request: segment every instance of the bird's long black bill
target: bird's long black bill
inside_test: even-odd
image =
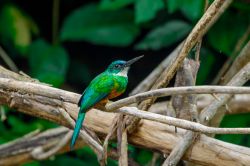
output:
[[[130,60],[126,62],[126,66],[128,67],[143,57],[145,56],[143,55],[141,56],[139,56]]]

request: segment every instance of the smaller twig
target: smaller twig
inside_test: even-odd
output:
[[[14,140],[10,142],[4,144],[0,146],[0,150],[5,149],[7,147],[9,147],[15,144],[19,143],[24,142],[28,139],[33,137],[39,134],[40,130],[38,129],[36,130],[35,130],[27,134],[20,138]]]
[[[191,131],[186,131],[186,132],[180,142],[178,142],[178,143],[171,152],[170,154],[164,162],[162,166],[173,166],[177,165],[180,160],[186,151],[191,145],[193,141],[193,139],[196,135],[196,133]]]
[[[148,165],[151,166],[155,166],[157,161],[160,157],[161,155],[159,153],[155,152],[154,151],[152,159]]]
[[[59,14],[60,0],[53,0],[52,13],[52,42],[55,46],[58,42],[58,30],[59,18]]]
[[[218,73],[212,82],[213,85],[218,84],[220,81],[221,83],[219,84],[223,84],[229,80],[235,73],[230,73],[230,77],[226,76],[225,74],[227,73],[228,76],[229,71],[227,70],[236,72],[239,70],[238,66],[243,67],[245,63],[247,63],[248,62],[250,58],[249,59],[249,54],[243,55],[247,57],[242,59],[243,61],[239,63],[237,62],[238,57],[239,57],[243,56],[241,55],[240,54],[234,62],[233,61],[238,54],[238,53],[241,49],[243,45],[247,40],[249,35],[250,35],[250,26],[249,26],[244,34],[240,38],[236,44],[236,45],[232,53],[220,69]],[[233,65],[232,64],[232,63],[237,64],[237,66]],[[229,66],[232,65],[232,67]],[[235,69],[236,66],[237,68]]]
[[[250,62],[250,41],[248,41],[240,53],[234,61],[231,66],[228,70],[224,75],[222,81],[221,79],[221,84],[223,84],[223,85],[227,83],[237,72],[249,62]],[[250,33],[250,25],[249,27],[249,35]]]
[[[185,59],[182,66],[177,73],[178,77],[180,77],[179,79],[184,81],[178,83],[177,85],[178,87],[178,84],[185,86],[194,86],[196,81],[196,77],[199,67],[199,58],[198,58],[200,51],[200,46],[202,39],[199,40],[201,41],[197,44],[199,48],[196,48],[196,61]],[[182,157],[192,144],[194,139],[197,134],[191,131],[187,131],[180,142],[176,145],[169,155],[165,161],[164,160],[163,166],[175,166],[178,164]],[[183,96],[183,100],[179,103],[183,108],[181,110],[179,118],[193,121],[198,122],[197,101],[197,96],[192,94],[187,95]]]
[[[104,159],[103,153],[103,149],[101,145],[97,142],[99,141],[94,140],[85,130],[81,129],[80,132],[79,136],[88,144],[93,151],[97,154],[99,162],[103,165]],[[66,111],[62,109],[59,109],[61,113],[61,114],[65,119],[71,126],[73,128],[75,126],[75,122],[74,121]]]
[[[235,94],[232,99],[228,102],[228,106],[230,107],[230,112],[226,112],[229,114],[250,113],[250,95],[248,94]],[[173,117],[171,113],[173,112],[172,110],[171,103],[168,101],[164,101],[162,102],[158,102],[154,104],[150,107],[149,112],[157,113],[158,114],[165,115]],[[197,96],[197,103],[198,111],[202,110],[204,108],[210,104],[212,102],[214,98],[210,95],[205,95],[201,94]]]
[[[14,62],[12,60],[7,54],[1,46],[0,47],[0,56],[10,69],[15,72],[18,72],[18,69]]]
[[[71,137],[73,132],[72,131],[68,131],[65,135],[59,142],[55,144],[56,145],[49,150],[50,151],[45,152],[43,148],[44,147],[38,147],[33,150],[32,150],[31,154],[34,159],[39,160],[43,160],[48,158],[54,155],[67,144]]]
[[[112,127],[111,125],[108,133],[106,137],[105,138],[103,145],[104,154],[105,162],[107,161],[108,151],[108,146],[109,140],[110,140],[117,129],[118,125],[116,124],[121,121],[121,115],[119,114],[117,114],[113,120],[112,125]]]
[[[127,133],[126,129],[124,129],[121,134],[122,134],[121,137],[121,144],[120,151],[119,162],[119,166],[126,166],[128,165],[128,161],[127,146]]]
[[[213,119],[217,111],[221,106],[225,105],[228,100],[232,97],[232,94],[224,94],[218,96],[218,99],[214,100],[212,103],[202,110],[200,116],[200,120],[203,124],[207,124],[211,119]],[[244,67],[232,78],[230,82],[228,82],[227,86],[241,86],[245,84],[250,78],[250,62]]]
[[[199,61],[200,57],[200,51],[202,43],[202,39],[201,39],[197,42],[196,47],[195,56],[195,60],[198,64],[200,60]]]
[[[197,123],[189,121],[161,115],[153,113],[148,112],[146,111],[138,110],[138,108],[134,107],[123,107],[119,109],[118,108],[118,112],[138,117],[138,118],[150,120],[166,124],[189,130],[190,130],[203,133],[224,134],[249,134],[250,132],[250,128],[218,128],[210,127]]]
[[[6,120],[7,119],[4,108],[3,106],[0,106],[0,112],[1,120],[2,122]]]
[[[108,154],[109,157],[115,160],[118,160],[119,159],[119,155],[117,151],[115,149],[111,149]],[[131,166],[140,166],[138,163],[133,160],[134,159],[129,157],[128,160],[128,165]]]
[[[181,87],[165,88],[153,90],[145,92],[129,97],[119,100],[115,102],[106,104],[106,109],[110,111],[115,110],[124,106],[131,105],[129,104],[140,102],[144,100],[156,97],[164,97],[173,95],[188,94],[210,94],[214,93],[233,94],[249,94],[250,92],[250,88],[248,87],[242,87],[224,86],[189,86],[185,87]]]
[[[156,80],[161,74],[164,69],[168,67],[167,66],[171,65],[172,61],[175,59],[183,45],[184,42],[182,42],[164,59],[146,78],[145,78],[142,82],[138,84],[138,85],[130,94],[130,95],[134,95],[138,93],[144,92],[150,90],[150,89],[155,82]]]

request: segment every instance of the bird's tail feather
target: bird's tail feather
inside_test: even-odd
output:
[[[82,126],[82,123],[85,117],[85,113],[79,113],[75,126],[71,141],[70,148],[71,149],[73,149],[76,141],[78,137],[80,130]]]

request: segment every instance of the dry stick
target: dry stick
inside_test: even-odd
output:
[[[131,95],[146,91],[150,89],[154,84],[154,83],[156,80],[160,75],[164,69],[165,68],[175,59],[179,52],[183,44],[183,41],[169,56],[162,61],[158,67],[153,70],[150,75],[141,82],[130,94]],[[128,148],[123,146],[127,144],[127,129],[123,129],[123,132],[121,136],[123,136],[122,138],[121,146],[120,150],[122,154],[125,154]],[[119,159],[119,164],[121,165],[125,163],[122,161],[126,161],[126,159],[123,159],[121,156]],[[128,120],[126,119],[130,119],[130,117],[126,117],[124,120],[124,123],[121,125],[125,127],[126,120],[127,122]],[[123,157],[126,157],[126,155],[123,155]],[[107,138],[106,140],[108,140]],[[121,160],[121,163],[120,161]]]
[[[176,57],[180,51],[182,47],[184,42],[182,42],[164,59],[146,78],[142,81],[142,82],[138,84],[136,88],[130,93],[130,96],[143,92],[150,90],[150,89],[153,85],[156,80],[161,74],[168,65],[171,64],[172,61],[176,59]]]
[[[164,160],[163,166],[174,166],[178,164],[180,160],[183,156],[184,154],[187,150],[192,144],[193,140],[196,135],[195,132],[189,131],[187,131],[184,135],[183,137],[177,144],[171,152],[170,154],[165,161]]]
[[[228,72],[227,71],[225,79],[227,80],[231,79],[231,81],[227,84],[231,84],[234,85],[233,80],[231,77],[238,71],[242,68],[244,69],[247,65],[246,64],[247,61],[249,65],[250,63],[250,42],[248,42],[244,48],[242,50],[239,55],[235,60]],[[228,105],[225,105],[225,109],[224,107],[220,107],[217,112],[217,113],[212,119],[210,123],[212,126],[216,126],[217,128],[221,122],[225,114],[226,110],[228,110]],[[244,80],[247,82],[246,80],[248,78],[249,81],[250,77],[250,67],[247,68],[248,72],[245,73],[246,77],[246,78],[243,75],[240,81],[239,79],[239,84],[244,84]],[[244,67],[243,67],[244,65],[246,66]],[[247,57],[248,55],[248,59]],[[245,60],[246,62],[244,62]],[[239,77],[241,77],[240,75]],[[236,80],[237,82],[237,79]]]
[[[191,131],[187,131],[181,140],[174,148],[171,152],[170,154],[165,161],[164,160],[163,166],[174,166],[178,164],[181,159],[184,155],[184,154],[191,145],[192,144],[194,139],[197,135],[198,134]],[[196,58],[196,63],[195,63],[191,60],[189,60],[185,59],[183,65],[181,69],[183,74],[179,76],[183,76],[186,86],[190,86],[195,85],[195,79],[197,74],[199,63]],[[189,113],[190,115],[188,119],[197,122],[198,117],[197,106],[197,101],[196,96],[191,94],[191,95],[184,96],[183,104],[183,108],[181,114],[180,115],[184,114],[182,113],[183,111],[185,115]],[[182,119],[186,117],[180,116],[183,117]],[[201,47],[197,48],[200,49],[200,48]]]
[[[218,96],[219,100],[214,100],[210,105],[203,109],[200,115],[200,120],[203,124],[207,124],[215,115],[217,111],[217,109],[224,105],[232,96],[232,94],[225,94]],[[250,78],[250,61],[246,66],[241,69],[231,80],[227,85],[230,86],[241,86],[245,84]]]
[[[120,166],[124,166],[128,165],[128,160],[127,145],[127,141],[128,143],[127,136],[127,131],[122,131],[121,140],[121,146],[120,144],[121,148],[121,152],[120,150],[121,153],[119,157],[119,164]]]
[[[175,59],[179,52],[183,44],[183,42],[176,47],[176,49],[170,53],[170,55],[165,58],[148,76],[129,94],[132,95],[142,92],[144,92],[150,89],[153,85],[153,84],[165,68]],[[111,136],[114,135],[115,130],[116,132],[117,126],[119,124],[115,123],[116,124],[112,125],[110,131],[106,137],[104,143],[104,151],[105,156],[107,156],[107,152],[108,142]],[[117,116],[115,121],[117,121],[119,118],[119,116]],[[123,140],[126,141],[125,137]],[[124,121],[126,121],[125,119]],[[125,144],[124,142],[123,144]],[[120,150],[122,150],[121,148]]]
[[[0,56],[7,65],[12,71],[17,72],[19,71],[17,67],[10,57],[9,57],[2,47],[0,45]]]
[[[127,146],[127,132],[123,130],[126,130],[124,125],[123,122],[124,116],[123,114],[119,114],[119,120],[117,124],[118,128],[117,129],[117,148],[119,156],[119,165],[121,166],[125,165],[124,166],[128,165],[128,161]]]
[[[223,85],[227,83],[237,72],[249,62],[250,62],[250,40],[249,40],[242,50],[233,63],[230,68],[225,74],[223,77],[223,81],[220,83]],[[249,27],[249,35],[250,33],[250,25]]]
[[[150,120],[166,124],[189,130],[195,131],[195,132],[221,134],[250,134],[250,128],[218,128],[210,127],[197,123],[186,120],[180,119],[175,118],[161,115],[145,111],[140,110],[136,107],[123,107],[118,109],[118,112],[123,113],[127,115],[130,115],[138,117],[138,118]]]
[[[248,39],[250,34],[250,24],[246,31],[238,41],[236,44],[236,45],[232,53],[225,63],[223,65],[216,76],[212,82],[213,85],[218,84],[220,81],[223,85],[223,81],[225,83],[229,81],[230,77],[229,79],[228,77],[226,81],[224,77],[226,77],[225,75],[226,71],[228,74],[227,70],[231,70],[233,69],[229,68],[232,63],[232,62],[238,54],[239,52],[242,48],[244,44]],[[247,56],[246,58],[246,62],[247,62],[249,58],[250,60],[250,57],[249,56],[247,60]],[[236,73],[238,70],[240,69],[236,70]],[[232,77],[234,74],[231,75],[231,76]],[[243,66],[244,65],[240,66],[243,67]]]
[[[108,154],[109,157],[115,160],[119,160],[119,156],[116,150],[112,149],[111,149]],[[133,160],[133,158],[128,158],[128,165],[131,166],[140,166],[138,163]]]
[[[0,78],[0,85],[1,89],[6,89],[10,90],[17,91],[17,86],[19,91],[30,91],[28,92],[35,95],[36,94],[43,97],[49,97],[55,99],[64,101],[76,104],[78,99],[79,99],[80,95],[75,93],[63,90],[58,90],[58,89],[53,87],[49,87],[45,85],[29,82],[17,81],[12,79]],[[66,97],[68,98],[63,98]]]
[[[148,165],[151,166],[156,166],[156,163],[159,158],[160,158],[160,154],[158,152],[154,152],[153,155],[152,159]]]
[[[55,146],[50,149],[49,151],[45,152],[43,146],[40,146],[32,150],[31,154],[34,159],[39,160],[43,160],[48,158],[54,155],[66,145],[67,145],[67,144],[71,137],[73,132],[72,131],[68,131],[65,135],[59,142],[55,142]]]
[[[188,54],[191,49],[192,49],[199,39],[203,37],[204,35],[208,30],[231,3],[233,1],[231,0],[215,0],[210,6],[195,26],[185,41],[183,46],[178,56],[177,57],[169,67],[170,68],[166,68],[159,78],[156,81],[157,85],[156,83],[152,88],[153,89],[158,89],[167,86],[169,82],[173,77],[176,72],[182,63],[184,59]],[[128,121],[129,126],[127,127],[129,132],[131,133],[136,127],[139,122],[140,119],[134,118],[133,119]],[[144,110],[148,110],[149,106],[157,99],[155,98],[151,99],[143,102],[139,108]]]
[[[164,161],[163,165],[167,165],[165,166],[172,165],[177,165],[180,160],[184,154],[191,145],[193,142],[193,141],[197,134],[193,133],[195,132],[187,131],[179,144],[175,146],[175,147],[171,152],[167,159]],[[198,39],[196,46],[195,59],[196,63],[193,63],[193,66],[189,66],[185,65],[185,60],[184,63],[183,67],[184,69],[184,75],[186,79],[188,84],[186,85],[190,86],[195,85],[197,74],[200,63],[199,64],[200,51],[202,43],[202,36],[199,41]],[[188,108],[191,115],[191,119],[196,121],[196,123],[198,119],[197,104],[197,100],[196,96],[192,95],[188,95],[185,99],[189,98],[190,99],[189,103],[185,104]],[[205,0],[204,10],[204,14],[206,11],[209,3],[208,0]]]
[[[2,122],[6,120],[7,118],[6,113],[5,115],[5,110],[3,106],[0,106],[0,119]]]
[[[108,151],[107,152],[108,148],[108,144],[110,139],[112,138],[114,132],[115,133],[117,130],[118,124],[121,120],[120,117],[121,119],[121,115],[119,114],[117,114],[113,120],[112,125],[111,124],[110,129],[108,133],[105,138],[103,145],[103,146],[105,161],[107,161]]]
[[[35,131],[18,139],[2,145],[0,145],[0,166],[17,165],[21,165],[30,161],[34,160],[34,159],[31,154],[33,150],[39,147],[44,147],[42,148],[46,149],[51,146],[52,142],[54,144],[61,141],[64,137],[69,131],[70,130],[64,127],[60,127],[53,129],[49,129],[41,133],[37,133],[37,131]],[[79,139],[76,144],[76,147],[81,147],[85,144]],[[66,145],[63,149],[56,153],[61,153],[69,150]]]
[[[38,84],[48,85],[49,84],[39,82],[37,79],[34,79],[26,75],[21,75],[17,73],[10,71],[6,69],[0,65],[0,78],[10,78],[16,80],[28,82],[34,82]]]
[[[154,84],[154,83],[156,80],[160,75],[165,68],[171,64],[174,59],[176,59],[177,56],[183,44],[183,41],[169,56],[158,65],[158,67],[153,70],[150,75],[141,82],[130,94],[131,95],[136,94],[140,92],[144,92],[150,89]],[[128,148],[123,146],[127,144],[127,129],[123,129],[123,132],[121,136],[122,136],[121,149],[120,148],[121,153],[125,154]],[[130,117],[126,117],[124,120],[124,123],[121,125],[125,127],[126,120],[127,122],[128,120],[126,119],[130,119]],[[121,166],[123,162],[124,165],[124,162],[120,161],[121,160],[126,161],[124,158],[123,160],[120,156],[119,161],[119,163]],[[126,157],[126,155],[123,155],[123,157]],[[137,121],[139,121],[138,119]]]
[[[233,96],[233,97],[227,104],[230,109],[230,110],[225,113],[229,114],[235,114],[246,113],[250,113],[250,95],[248,94],[237,94]],[[171,109],[168,106],[170,102],[169,101],[167,101],[162,102],[158,102],[152,105],[148,111],[151,112],[159,114],[166,115],[166,109],[168,113],[170,111],[167,109]],[[204,108],[208,106],[214,99],[214,97],[208,94],[205,95],[201,94],[197,96],[197,105],[198,111],[200,111]]]
[[[250,87],[243,87],[233,86],[229,85],[231,86],[194,86],[178,87],[174,87],[158,89],[145,92],[119,100],[115,102],[106,104],[106,110],[110,112],[110,111],[114,111],[117,109],[131,104],[140,102],[151,98],[160,97],[164,97],[174,95],[194,94],[211,94],[215,93],[232,94],[249,94],[250,92]],[[1,84],[1,78],[0,80],[0,86]]]
[[[15,145],[15,144],[25,142],[27,138],[28,139],[31,138],[39,134],[40,132],[40,130],[38,129],[36,130],[35,130],[27,134],[20,138],[18,138],[10,142],[0,145],[0,151],[6,149],[4,148],[9,147]]]
[[[104,165],[103,147],[87,133],[85,130],[81,129],[79,134],[82,139],[86,142],[97,155],[98,156],[98,160],[102,166],[103,165]],[[72,127],[76,126],[75,125],[75,122],[65,110],[61,109],[59,109],[61,113],[61,114],[65,119],[71,126]]]

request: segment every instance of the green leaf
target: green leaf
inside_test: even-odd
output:
[[[143,165],[147,165],[147,164],[152,158],[152,152],[147,150],[140,149],[139,154],[138,152],[136,160],[139,164]]]
[[[166,0],[167,4],[167,8],[169,13],[173,13],[178,10],[181,6],[181,1],[183,0]]]
[[[98,10],[97,5],[93,4],[89,4],[80,8],[76,10],[67,17],[63,25],[61,33],[61,40],[65,41],[68,40],[74,41],[83,40],[91,43],[96,44],[111,46],[127,46],[131,44],[139,33],[139,29],[133,22],[133,15],[132,11],[128,10],[110,11],[102,11]]]
[[[186,36],[191,29],[191,26],[188,24],[182,21],[178,20],[174,20],[168,22],[163,25],[156,28],[149,32],[144,39],[135,46],[136,49],[144,50],[147,49],[158,50],[164,47],[170,46],[170,45],[175,43],[179,41]]]
[[[20,9],[13,5],[5,5],[0,12],[0,34],[2,42],[4,43],[8,42],[12,44],[21,54],[25,54],[32,39],[32,34],[37,34],[38,32],[38,28],[34,22],[23,12]]]
[[[135,19],[136,23],[140,23],[148,21],[154,18],[159,10],[164,8],[164,5],[163,0],[136,0],[135,7],[136,18]]]
[[[227,55],[230,56],[235,48],[236,44],[238,41],[243,35],[247,28],[250,23],[250,15],[242,15],[241,13],[227,12],[226,12],[211,29],[208,33],[208,40],[212,47],[216,49],[217,51],[222,52]]]
[[[178,10],[180,10],[184,15],[184,16],[188,18],[189,20],[194,21],[198,20],[202,15],[204,10],[205,1],[203,0],[167,0],[167,6],[169,13],[173,13]]]
[[[64,82],[66,73],[68,68],[68,62],[69,60],[68,55],[66,51],[63,47],[57,46],[53,46],[49,44],[43,40],[40,39],[32,43],[32,44],[29,49],[28,56],[29,54],[29,62],[31,70],[32,76],[38,78],[40,81],[45,82],[51,84],[55,86],[59,86]]]
[[[134,3],[135,0],[101,0],[100,5],[100,9],[105,10],[115,10],[120,9],[124,7],[133,3]]]
[[[181,7],[181,11],[189,20],[194,21],[198,20],[203,14],[205,2],[205,0],[185,0],[183,6]]]

